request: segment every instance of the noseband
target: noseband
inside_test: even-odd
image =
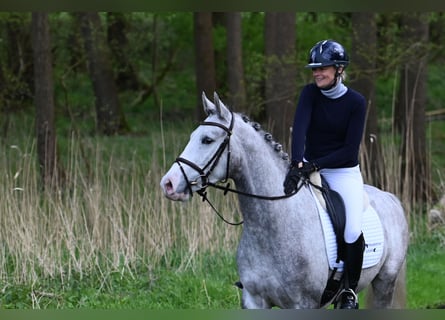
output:
[[[192,186],[197,185],[199,179],[201,179],[201,189],[196,192],[202,196],[203,196],[207,187],[209,186],[209,177],[217,165],[222,155],[226,148],[228,149],[227,155],[226,176],[221,182],[225,182],[228,180],[230,164],[230,140],[234,123],[234,116],[232,111],[230,111],[231,115],[231,119],[229,127],[227,127],[219,123],[215,122],[205,121],[200,123],[200,125],[209,126],[214,126],[218,127],[222,129],[226,132],[226,136],[223,141],[218,148],[215,153],[203,168],[201,168],[196,164],[189,160],[181,157],[176,158],[175,162],[178,164],[184,177],[187,182],[187,186],[192,197],[193,195]],[[182,165],[185,164],[192,168],[199,173],[200,178],[190,182]]]

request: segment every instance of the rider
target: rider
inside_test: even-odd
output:
[[[363,217],[363,182],[358,159],[359,148],[365,125],[366,107],[365,98],[359,93],[344,85],[345,75],[345,69],[349,63],[349,58],[343,46],[338,42],[331,40],[322,40],[315,44],[309,52],[309,61],[306,67],[312,70],[314,83],[308,84],[301,91],[294,119],[292,138],[292,161],[284,183],[284,192],[288,194],[295,190],[302,175],[307,178],[312,172],[319,170],[331,188],[341,195],[345,204],[346,222],[344,234],[345,246],[345,251],[343,260],[345,264],[345,289],[342,294],[340,308],[349,309],[358,309],[357,297],[355,292],[360,276],[363,261],[364,243],[363,235],[361,230]]]

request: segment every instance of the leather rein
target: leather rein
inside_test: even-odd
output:
[[[187,159],[180,157],[176,158],[175,162],[177,163],[187,183],[187,187],[192,197],[193,193],[192,187],[198,184],[198,180],[201,179],[201,189],[196,191],[201,197],[203,202],[206,201],[220,218],[227,224],[236,226],[243,224],[243,221],[237,222],[229,222],[223,217],[208,199],[206,190],[209,186],[224,191],[225,196],[228,192],[263,200],[279,200],[288,198],[293,196],[301,189],[303,185],[307,184],[309,180],[301,179],[302,183],[292,193],[278,196],[269,196],[253,194],[237,190],[230,187],[230,183],[228,183],[224,186],[210,182],[209,177],[219,162],[220,159],[226,149],[228,150],[227,154],[226,177],[218,183],[225,183],[229,180],[230,160],[230,156],[231,152],[230,147],[230,140],[234,123],[234,115],[231,110],[231,121],[229,127],[227,127],[219,123],[202,121],[199,125],[214,126],[221,128],[226,132],[226,136],[214,154],[203,168],[201,168],[193,162]],[[190,167],[199,173],[199,178],[193,181],[189,180],[182,165],[182,163]]]

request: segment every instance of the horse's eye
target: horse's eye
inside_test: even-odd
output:
[[[205,137],[203,137],[202,140],[202,144],[211,144],[214,140],[207,136]]]

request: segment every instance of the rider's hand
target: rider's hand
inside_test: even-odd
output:
[[[283,184],[284,188],[284,192],[286,195],[291,193],[295,190],[297,189],[298,183],[301,177],[299,170],[296,166],[292,166],[289,170],[286,176],[285,180]]]
[[[310,162],[303,162],[303,165],[299,169],[302,175],[303,175],[307,178],[309,178],[310,174],[318,170],[317,166],[314,163]]]
[[[296,190],[298,186],[298,182],[303,178],[308,179],[311,173],[318,170],[317,166],[315,164],[308,162],[301,162],[297,165],[292,165],[289,170],[286,176],[285,180],[283,184],[284,188],[284,193],[289,194]]]

